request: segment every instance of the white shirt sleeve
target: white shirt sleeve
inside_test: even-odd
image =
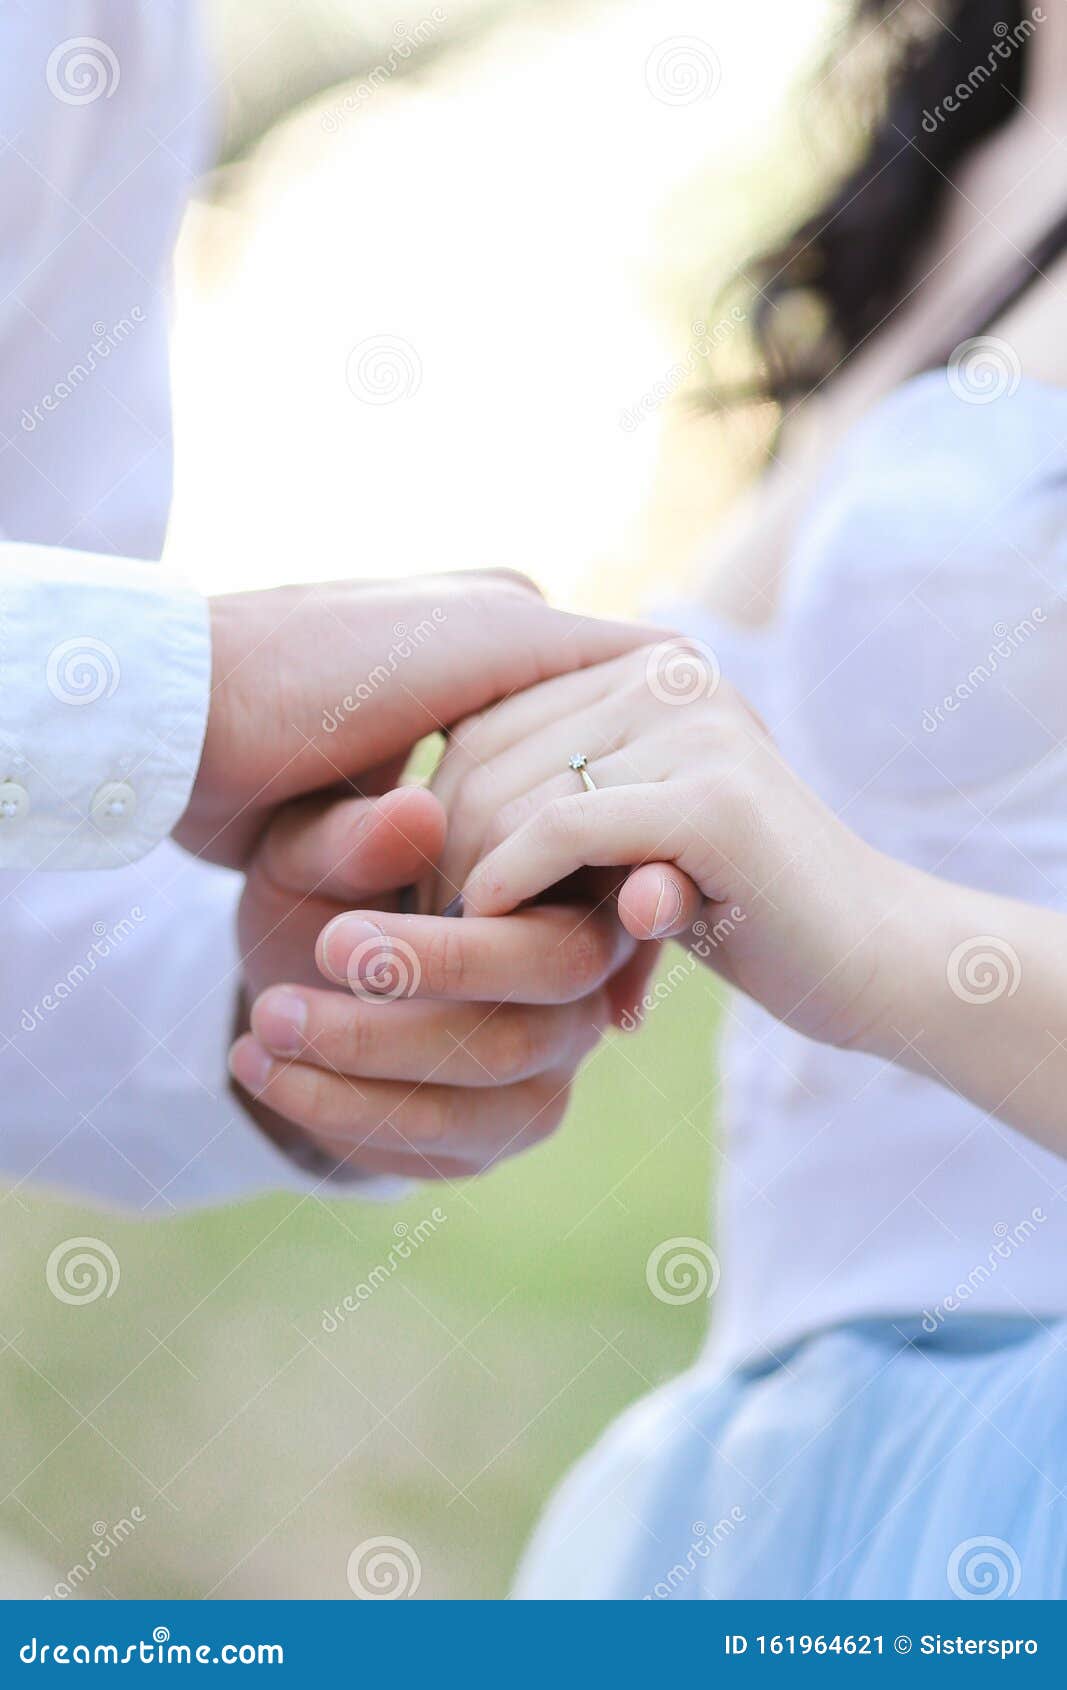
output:
[[[155,1215],[282,1190],[336,1194],[349,1188],[327,1163],[282,1152],[263,1134],[229,1086],[227,1063],[242,975],[234,924],[241,877],[192,859],[166,838],[186,808],[200,757],[210,694],[210,642],[206,602],[153,564],[0,542],[0,895],[6,963],[0,969],[0,1177],[52,1187],[102,1203]],[[362,1195],[388,1197],[403,1189],[398,1181],[368,1180],[350,1186]]]
[[[200,759],[210,696],[210,640],[206,600],[168,576],[160,565],[33,545],[2,543],[0,557],[0,869],[45,870],[117,868],[140,859],[170,833],[187,806]]]
[[[159,1216],[277,1192],[392,1199],[406,1188],[399,1180],[375,1179],[349,1184],[332,1179],[330,1164],[306,1165],[275,1147],[249,1116],[228,1081],[226,1059],[234,1028],[241,969],[234,922],[241,876],[201,863],[169,840],[140,861],[111,874],[67,873],[43,875],[0,872],[0,899],[9,965],[0,969],[0,1178],[19,1187],[28,1183],[136,1214]]]

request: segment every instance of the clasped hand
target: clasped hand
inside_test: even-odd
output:
[[[253,993],[296,949],[308,960],[301,975],[254,998],[250,1032],[233,1051],[233,1073],[256,1097],[264,1124],[283,1138],[296,1126],[332,1161],[356,1172],[451,1177],[479,1171],[547,1136],[563,1119],[575,1071],[608,1025],[629,1022],[663,936],[682,936],[702,960],[799,1030],[830,1043],[857,1044],[881,1013],[877,894],[891,895],[887,863],[846,828],[788,768],[756,714],[684,641],[639,649],[542,682],[476,714],[458,727],[431,790],[408,787],[378,799],[321,800],[282,815],[265,837],[249,876],[241,925]],[[683,661],[693,670],[688,692],[660,685],[663,668]],[[399,910],[395,890],[418,879],[420,914]],[[597,790],[587,791],[567,760],[583,752]],[[462,919],[441,916],[461,889]]]

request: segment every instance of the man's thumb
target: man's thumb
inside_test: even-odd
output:
[[[288,803],[278,810],[262,840],[258,864],[275,884],[291,892],[325,897],[352,904],[415,882],[433,868],[444,842],[446,819],[441,804],[426,788],[408,785],[374,799],[317,796]]]

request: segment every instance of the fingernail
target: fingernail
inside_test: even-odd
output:
[[[252,1025],[255,1036],[270,1050],[285,1056],[297,1055],[303,1048],[308,1012],[306,1000],[300,995],[285,986],[268,990],[254,1004],[252,1014]]]
[[[257,1093],[266,1087],[275,1069],[275,1065],[269,1053],[250,1035],[245,1035],[230,1049],[229,1066],[231,1074],[244,1088],[253,1093]]]
[[[682,893],[676,882],[665,878],[662,883],[656,906],[652,927],[652,936],[658,936],[672,929],[680,920],[683,907]]]
[[[462,916],[464,908],[464,902],[463,893],[461,892],[455,895],[446,906],[441,913],[443,918],[453,918]]]
[[[385,938],[381,928],[360,917],[344,914],[333,919],[324,930],[320,938],[320,958],[324,972],[339,985],[348,985],[348,963],[353,951],[371,939],[384,944]]]

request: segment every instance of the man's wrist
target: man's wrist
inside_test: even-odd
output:
[[[261,637],[257,632],[249,601],[264,598],[264,593],[215,596],[206,600],[210,656],[210,683],[201,755],[187,809],[174,829],[174,838],[189,851],[234,868],[243,866],[262,823],[263,805],[258,804],[257,773],[262,754],[257,747],[272,740],[268,699],[261,697],[255,706],[256,670],[251,661]]]

